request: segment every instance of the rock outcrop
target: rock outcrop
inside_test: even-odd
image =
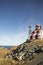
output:
[[[0,47],[0,65],[43,65],[43,39],[41,40],[26,40],[26,42],[24,42],[24,43],[20,45],[15,47],[16,46],[14,46],[9,49],[3,48],[5,47]]]
[[[43,46],[39,44],[41,43],[39,42],[34,41],[36,42],[31,42],[29,43],[25,42],[17,47],[17,48],[12,50],[12,51],[5,56],[8,58],[10,58],[17,61],[24,61],[28,59],[28,61],[35,59],[40,53],[43,53]]]

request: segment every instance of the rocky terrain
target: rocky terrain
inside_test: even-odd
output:
[[[38,39],[40,40],[33,40],[29,41],[31,40],[25,40],[27,41],[18,46],[10,48],[11,49],[7,49],[3,48],[5,49],[1,48],[0,46],[1,49],[0,50],[0,65],[43,65],[43,39]],[[3,49],[3,52],[2,50]]]

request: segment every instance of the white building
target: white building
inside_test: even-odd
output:
[[[38,36],[38,38],[43,38],[43,30],[40,30]]]

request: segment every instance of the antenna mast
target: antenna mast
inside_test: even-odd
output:
[[[32,31],[31,28],[31,26],[27,27],[29,28],[28,37],[28,39]]]

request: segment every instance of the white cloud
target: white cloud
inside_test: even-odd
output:
[[[4,34],[0,35],[0,46],[10,46],[8,45],[12,46],[15,45],[13,46],[18,45],[22,43],[26,40],[27,34],[25,33],[19,33],[21,34],[16,34],[6,35]]]

